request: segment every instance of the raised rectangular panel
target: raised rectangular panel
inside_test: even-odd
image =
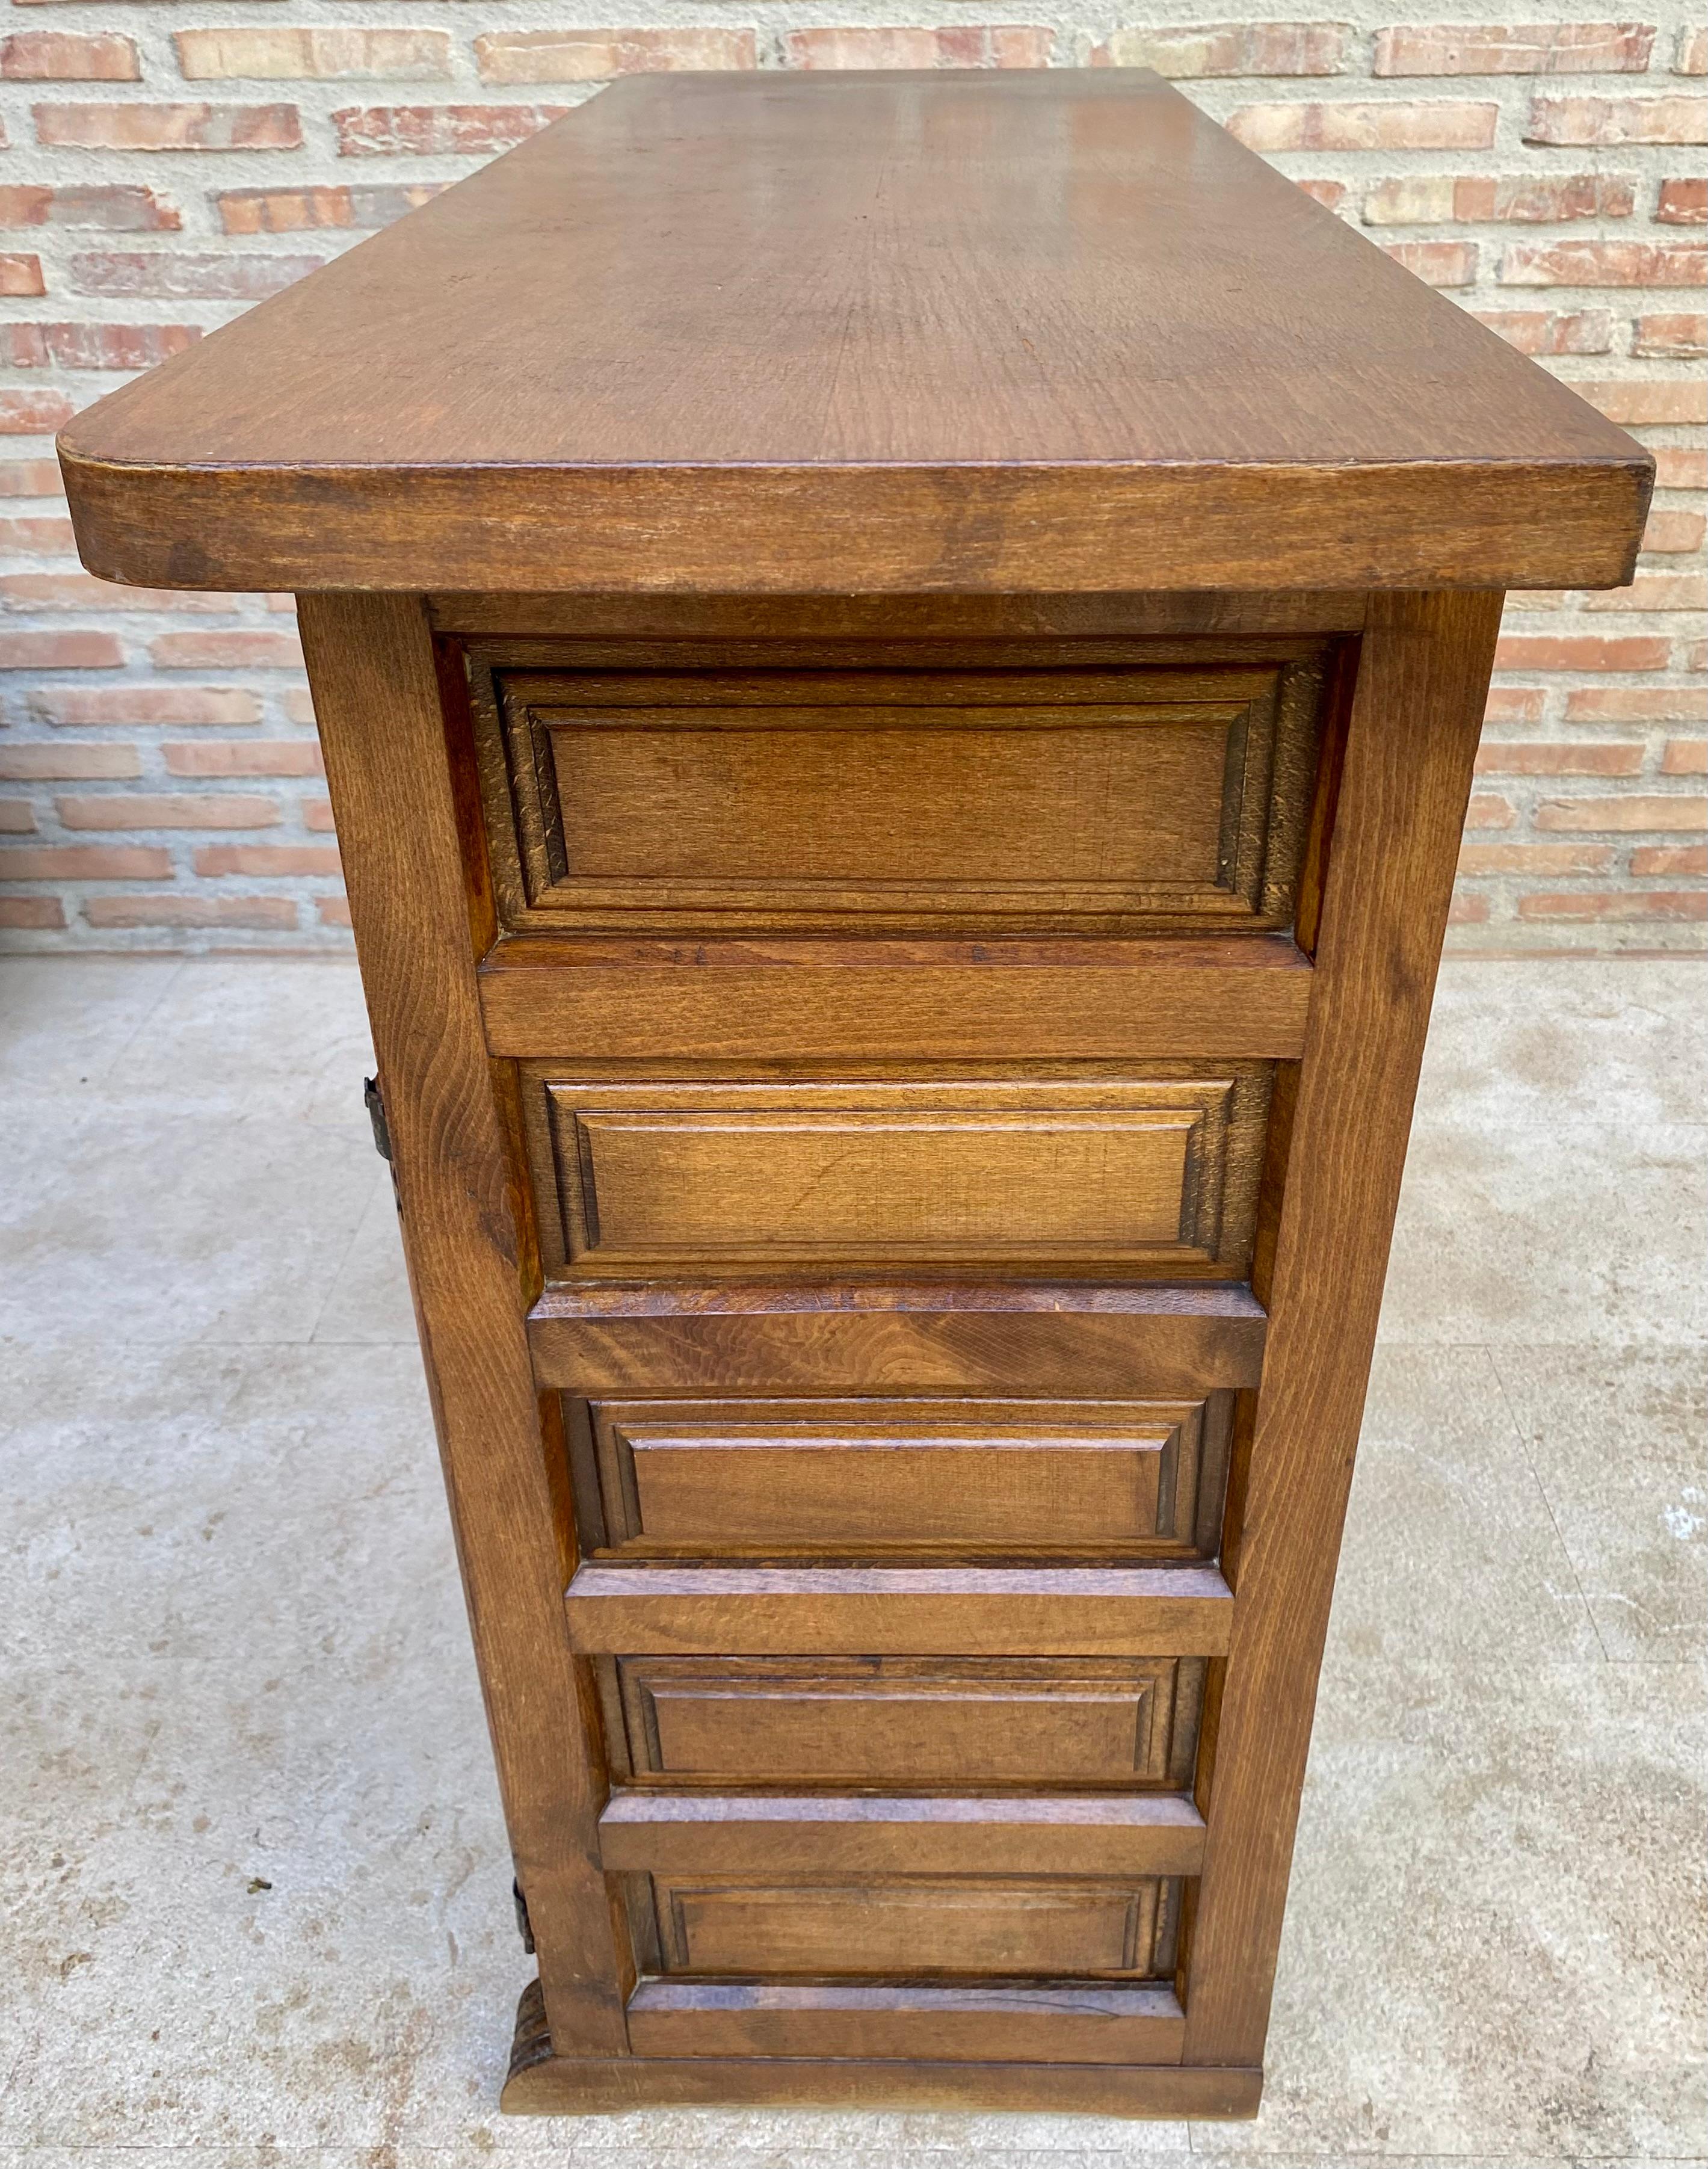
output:
[[[683,1080],[587,1083],[535,1071],[534,1159],[551,1267],[578,1276],[763,1274],[845,1266],[874,1271],[1023,1266],[1031,1270],[1242,1271],[1249,1252],[1270,1073],[1264,1064],[1229,1064],[1219,1071],[1119,1079],[877,1081],[858,1084],[704,1084]]]
[[[1115,643],[1104,668],[862,668],[811,669],[476,670],[476,705],[496,857],[509,924],[557,927],[735,925],[786,930],[863,927],[949,931],[1030,926],[1135,930],[1147,925],[1284,925],[1290,916],[1322,692],[1322,654],[1308,643],[1294,657],[1122,665]]]
[[[659,1969],[664,1973],[712,1975],[968,1975],[1152,1978],[1172,1969],[1179,1884],[1157,1879],[1122,1882],[1041,1876],[1006,1878],[897,1876],[822,1882],[656,1875],[650,1879],[656,1910]]]
[[[752,1553],[829,1557],[925,1548],[1190,1556],[1214,1548],[1231,1394],[1185,1399],[1102,1401],[908,1399],[608,1401],[592,1404],[583,1484],[593,1490],[594,1548],[627,1558]]]
[[[643,1657],[620,1657],[606,1670],[612,1750],[636,1779],[705,1783],[937,1785],[1034,1783],[1170,1787],[1190,1782],[1205,1674],[1201,1659]]]

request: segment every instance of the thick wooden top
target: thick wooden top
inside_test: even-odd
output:
[[[1642,448],[1276,173],[1148,72],[658,76],[624,81],[445,195],[77,418],[60,440],[81,550],[93,572],[133,583],[221,588],[875,592],[1616,584],[1630,576],[1651,474]]]

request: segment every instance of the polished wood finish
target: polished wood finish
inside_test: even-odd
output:
[[[555,671],[502,666],[514,648],[474,656],[475,704],[502,916],[510,929],[735,929],[1002,933],[1008,925],[1120,934],[1167,927],[1290,925],[1328,651],[1298,642],[1165,668],[1144,648],[1008,641],[966,651],[958,669],[939,643],[873,642],[855,670],[841,653],[744,644],[722,668],[684,669],[680,653],[614,651],[586,642]]]
[[[989,1548],[1042,1556],[1066,1552],[1187,1558],[1215,1551],[1232,1394],[1221,1392],[1186,1400],[1045,1401],[865,1397],[818,1402],[790,1399],[618,1401],[571,1405],[567,1422],[578,1436],[579,1521],[588,1550],[620,1558],[692,1556],[710,1546],[721,1554],[812,1557],[939,1551],[971,1556]]]
[[[1290,937],[987,941],[726,940],[715,941],[502,940],[486,955],[480,977],[491,1050],[508,1058],[573,1058],[595,1045],[611,1060],[788,1061],[807,1046],[825,1061],[1002,1060],[1019,1047],[1041,1046],[1060,1058],[1296,1058],[1303,1048],[1312,967]]]
[[[845,1652],[874,1655],[918,1652],[976,1655],[998,1646],[1026,1654],[1216,1655],[1226,1649],[1232,1611],[1227,1588],[1216,1568],[1184,1566],[1074,1568],[767,1568],[658,1564],[641,1567],[583,1564],[572,1577],[565,1599],[572,1644],[582,1652]]]
[[[1093,71],[631,77],[434,202],[76,420],[62,440],[81,550],[100,574],[163,586],[865,592],[1613,585],[1628,578],[1652,467],[1629,438],[1317,205],[1148,73]]]
[[[631,1782],[851,1785],[1003,1785],[1035,1782],[1042,1772],[1055,1783],[1117,1789],[1189,1786],[1195,1766],[1205,1665],[1194,1657],[875,1656],[623,1655],[600,1674],[609,1699],[605,1735],[613,1761]]]
[[[757,1874],[1056,1873],[1094,1876],[1187,1877],[1200,1871],[1203,1847],[1203,1820],[1190,1799],[1180,1793],[1005,1795],[718,1793],[620,1789],[613,1793],[599,1820],[602,1857],[608,1869]]]
[[[727,1084],[664,1079],[611,1084],[523,1071],[524,1104],[532,1121],[538,1219],[548,1277],[671,1280],[822,1273],[987,1272],[1022,1259],[1035,1271],[1079,1271],[1099,1277],[1146,1270],[1241,1276],[1248,1266],[1270,1082],[1267,1069],[1229,1067],[1221,1074],[1128,1076]]]
[[[391,1137],[403,1231],[518,1879],[540,1974],[521,2006],[505,2107],[530,2113],[745,2102],[1216,2117],[1253,2112],[1319,1664],[1422,1045],[1505,584],[1613,584],[1633,561],[1651,471],[1640,448],[1146,77],[1112,71],[634,79],[75,423],[64,449],[80,542],[96,571],[155,584],[296,588]]]
[[[1246,1287],[1238,1284],[930,1283],[849,1282],[832,1286],[555,1284],[529,1311],[529,1342],[540,1383],[588,1394],[643,1393],[1044,1394],[1172,1398],[1211,1387],[1254,1387],[1261,1374],[1266,1314]]]

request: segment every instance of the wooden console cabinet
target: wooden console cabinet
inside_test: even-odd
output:
[[[83,559],[104,578],[163,586],[298,592],[452,1511],[538,1983],[524,1996],[505,2106],[544,2111],[716,2102],[992,2105],[1203,2117],[1253,2111],[1320,1655],[1418,1071],[1504,588],[1615,585],[1630,577],[1651,477],[1642,449],[1141,72],[633,79],[75,422],[61,445]]]

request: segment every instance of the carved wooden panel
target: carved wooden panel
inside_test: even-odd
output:
[[[971,1786],[1038,1782],[1165,1787],[1189,1783],[1202,1697],[1204,1660],[1182,1658],[1047,1659],[1041,1658],[625,1657],[601,1668],[611,1759],[638,1782]]]
[[[582,1276],[774,1274],[782,1271],[1018,1266],[1025,1270],[1242,1271],[1249,1252],[1270,1073],[1267,1064],[1234,1064],[1128,1079],[942,1080],[847,1084],[583,1083],[535,1070],[535,1164],[548,1266]]]
[[[1007,1976],[1153,1978],[1173,1970],[1179,1895],[1179,1880],[899,1876],[825,1882],[657,1875],[636,1880],[651,1889],[657,1947],[647,1951],[644,1923],[637,1942],[660,1973],[729,1976]]]
[[[472,668],[495,860],[509,925],[651,930],[869,929],[957,931],[1068,928],[1111,931],[1157,925],[1284,925],[1290,923],[1322,697],[1324,643],[1294,641],[1290,656],[1179,646],[1166,658],[1132,643],[965,643],[955,667],[870,668],[871,649],[823,651],[833,668],[755,668],[752,648],[724,668],[673,669],[605,667],[592,645],[571,669],[496,668],[476,650]]]
[[[859,1557],[903,1552],[1197,1556],[1214,1551],[1232,1394],[1226,1392],[1189,1399],[1077,1402],[886,1399],[611,1401],[569,1408],[583,1537],[592,1551],[624,1557]]]

